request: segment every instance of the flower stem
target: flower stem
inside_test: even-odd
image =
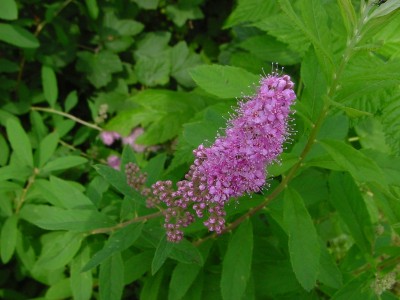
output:
[[[32,108],[31,106],[31,110],[36,111],[41,111],[55,114],[63,116],[72,120],[83,125],[88,127],[99,131],[103,131],[104,130],[100,127],[94,124],[87,122],[76,117],[70,114],[60,111],[51,108],[37,107],[33,106]]]

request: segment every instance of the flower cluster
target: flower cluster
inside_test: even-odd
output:
[[[279,155],[283,150],[283,144],[288,136],[288,120],[291,112],[290,108],[296,97],[293,89],[294,85],[289,76],[274,73],[260,80],[260,86],[256,95],[241,102],[234,117],[228,122],[225,136],[219,136],[211,147],[200,145],[194,152],[195,160],[184,180],[178,182],[175,191],[171,181],[159,181],[152,186],[153,198],[166,204],[167,208],[165,212],[165,225],[168,241],[179,242],[183,237],[182,227],[186,227],[195,220],[195,216],[199,218],[207,217],[203,224],[210,230],[220,234],[225,229],[225,204],[233,197],[240,197],[246,193],[259,192],[266,184],[266,166],[277,160]]]

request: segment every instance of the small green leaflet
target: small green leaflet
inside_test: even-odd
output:
[[[46,101],[47,100],[51,107],[54,107],[58,97],[58,92],[57,79],[56,75],[54,71],[51,67],[43,65],[41,70],[42,82],[43,90]]]

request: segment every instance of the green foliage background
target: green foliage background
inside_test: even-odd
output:
[[[0,299],[225,299],[380,299],[391,300],[400,297],[400,121],[400,1],[391,0],[377,6],[376,1],[328,0],[239,0],[235,1],[187,0],[0,0],[0,238]],[[270,187],[259,194],[233,199],[227,210],[228,230],[221,236],[210,235],[198,220],[185,231],[187,238],[178,244],[168,243],[164,237],[162,208],[146,209],[144,197],[128,186],[124,173],[106,166],[106,158],[112,154],[121,155],[123,169],[126,162],[136,162],[148,176],[147,186],[159,180],[181,180],[193,161],[192,150],[205,141],[209,145],[222,129],[237,99],[254,93],[260,74],[268,73],[276,61],[295,82],[298,98],[291,126],[293,133],[280,162],[268,167]],[[145,128],[137,143],[148,146],[157,146],[156,150],[137,154],[129,147],[103,145],[98,137],[101,131],[115,131],[126,137],[137,126]]]

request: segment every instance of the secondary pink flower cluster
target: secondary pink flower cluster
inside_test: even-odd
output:
[[[259,192],[264,186],[266,182],[266,166],[277,160],[278,156],[283,150],[283,144],[288,136],[288,122],[291,111],[290,109],[296,97],[293,89],[294,85],[289,76],[273,74],[260,79],[260,86],[256,95],[239,104],[235,117],[228,122],[225,136],[218,137],[212,146],[208,147],[201,145],[194,151],[195,160],[184,180],[177,182],[177,190],[174,190],[170,181],[159,181],[152,186],[154,196],[166,204],[168,208],[165,212],[165,225],[168,241],[179,242],[183,237],[182,227],[186,227],[195,220],[195,215],[199,218],[207,217],[203,224],[211,231],[221,233],[225,227],[225,212],[224,207],[231,197],[240,197],[246,193]]]

